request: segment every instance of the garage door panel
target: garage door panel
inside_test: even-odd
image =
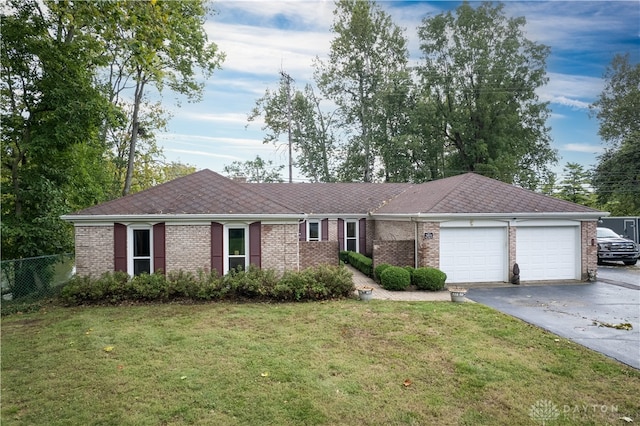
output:
[[[562,226],[560,227],[521,227],[517,229],[516,260],[520,268],[520,276],[522,281],[536,280],[576,279],[578,274],[578,266],[580,261],[578,247],[578,241],[579,231],[577,226]]]
[[[440,269],[446,273],[448,283],[478,282],[487,282],[506,281],[506,228],[441,228],[440,242]]]

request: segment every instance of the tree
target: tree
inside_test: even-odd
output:
[[[291,141],[297,157],[295,163],[303,175],[315,182],[329,182],[335,180],[336,144],[333,131],[334,119],[334,112],[324,112],[321,105],[324,100],[316,94],[311,85],[305,85],[304,91],[299,91],[288,77],[283,74],[277,90],[273,91],[267,89],[262,97],[257,100],[254,107],[248,116],[249,123],[262,116],[265,120],[262,129],[266,131],[263,142],[276,144],[280,143],[280,139],[291,130]]]
[[[108,176],[103,160],[104,148],[97,136],[102,124],[113,119],[113,110],[108,102],[92,84],[93,75],[100,64],[99,43],[82,32],[82,26],[95,15],[96,5],[88,2],[48,2],[11,0],[2,14],[1,64],[2,76],[0,92],[2,108],[2,258],[22,258],[70,251],[74,245],[70,227],[59,219],[60,214],[105,199]]]
[[[161,93],[165,87],[194,101],[200,98],[203,88],[202,77],[207,78],[218,68],[223,58],[215,44],[208,41],[204,26],[205,17],[209,10],[205,0],[173,1],[130,1],[114,3],[107,2],[101,3],[101,15],[93,27],[104,45],[109,64],[102,76],[101,82],[112,102],[121,107],[127,105],[129,110],[119,127],[103,129],[103,137],[115,131],[114,145],[122,150],[122,130],[126,128],[126,169],[122,194],[125,195],[130,192],[133,181],[139,137],[143,135],[154,148],[152,130],[164,124],[156,106],[145,107],[145,95],[149,86]],[[123,101],[123,95],[129,93],[131,101]]]
[[[386,125],[395,121],[394,116],[387,115],[394,109],[385,109],[387,96],[394,91],[391,88],[406,81],[406,65],[408,61],[407,43],[401,29],[392,23],[390,16],[380,9],[374,2],[358,0],[337,0],[334,13],[335,17],[332,30],[337,36],[332,40],[328,60],[324,62],[317,60],[315,64],[315,79],[323,95],[338,104],[342,125],[347,129],[345,133],[351,136],[344,150],[346,158],[339,172],[340,180],[360,180],[369,182],[373,180],[377,157],[381,152],[381,144],[385,144],[394,134]]]
[[[600,122],[599,134],[609,146],[603,155],[599,156],[599,162],[594,171],[593,182],[599,202],[607,210],[616,215],[640,215],[640,113],[640,62],[634,65],[629,62],[629,54],[625,55],[616,55],[605,72],[604,77],[606,81],[605,87],[597,100],[591,107]]]
[[[265,162],[257,155],[255,160],[250,160],[243,162],[235,161],[230,165],[225,166],[223,170],[229,177],[242,177],[248,182],[253,182],[257,183],[264,182],[284,182],[280,173],[284,168],[284,165],[275,166],[271,160]]]
[[[544,124],[549,115],[548,104],[539,101],[536,90],[548,81],[545,70],[549,47],[528,40],[523,34],[524,18],[506,18],[502,4],[483,3],[476,8],[465,2],[454,11],[425,18],[418,30],[424,61],[419,68],[424,101],[435,106],[434,126],[441,143],[445,149],[446,167],[449,174],[473,171],[528,188],[535,188],[549,171],[548,165],[557,161],[556,154],[550,146],[549,128]]]
[[[560,182],[560,189],[556,196],[561,199],[584,205],[592,205],[593,203],[592,191],[590,189],[591,176],[589,172],[584,170],[583,166],[577,163],[568,162],[564,167],[563,172],[565,176]]]

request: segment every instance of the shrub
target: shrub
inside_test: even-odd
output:
[[[413,276],[413,281],[417,288],[421,290],[439,291],[443,289],[447,278],[446,274],[438,269],[430,267],[423,267],[415,269]]]
[[[382,263],[378,265],[377,264],[374,270],[374,277],[377,282],[380,282],[380,278],[383,271],[391,266],[393,266],[387,263]]]
[[[288,271],[281,277],[273,270],[264,270],[251,266],[246,271],[239,269],[231,271],[223,277],[219,277],[216,271],[208,273],[199,270],[197,275],[190,272],[180,271],[173,271],[166,275],[158,274],[142,274],[131,278],[124,272],[107,273],[96,279],[88,276],[74,276],[61,291],[61,298],[64,303],[70,305],[101,302],[116,303],[126,300],[137,301],[166,301],[176,299],[207,300],[242,299],[259,299],[289,301],[318,300],[349,296],[354,289],[352,275],[346,267],[322,265],[298,272]]]
[[[414,267],[410,266],[404,266],[403,268],[409,272],[410,274],[411,282],[413,285],[413,276],[415,269]]]
[[[353,278],[352,275],[347,268],[325,265],[320,265],[309,269],[315,282],[326,288],[326,296],[334,298],[337,297],[348,297],[354,290]]]
[[[411,276],[409,272],[405,269],[401,267],[394,266],[390,266],[384,270],[381,274],[381,284],[383,288],[394,291],[397,290],[401,290],[402,291],[407,289],[411,283]]]
[[[363,273],[368,276],[372,276],[372,266],[373,262],[372,259],[359,253],[350,251],[348,253],[348,263]]]

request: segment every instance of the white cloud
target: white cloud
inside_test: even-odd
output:
[[[561,149],[567,151],[594,154],[600,153],[604,151],[603,147],[598,145],[583,144],[575,143],[570,143],[562,146]]]
[[[602,90],[604,84],[603,80],[599,78],[550,72],[548,73],[549,81],[547,85],[539,89],[538,93],[542,101],[574,108],[584,110],[588,109],[590,104],[594,101]]]

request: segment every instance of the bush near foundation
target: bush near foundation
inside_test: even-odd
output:
[[[439,291],[444,289],[445,282],[447,277],[445,273],[436,268],[428,267],[422,267],[414,270],[413,275],[413,284],[420,290]]]
[[[281,301],[303,301],[322,300],[348,297],[355,291],[351,272],[343,266],[320,265],[297,272],[287,271],[280,277],[274,270],[264,270],[251,266],[246,271],[234,270],[220,278],[216,271],[208,273],[201,271],[196,274],[182,271],[172,272],[165,275],[160,273],[146,274],[130,277],[126,273],[120,272],[106,273],[98,277],[74,276],[61,291],[60,298],[66,305],[77,305],[99,303],[117,304],[125,301],[138,302],[165,302],[173,300],[192,300],[196,301],[215,300],[258,300]]]
[[[382,271],[380,279],[381,285],[384,289],[394,291],[404,291],[410,286],[411,282],[411,274],[404,268],[395,266],[391,266]]]
[[[372,267],[373,263],[372,259],[362,254],[348,250],[347,255],[347,262],[360,271],[366,275],[371,276],[373,272]]]

